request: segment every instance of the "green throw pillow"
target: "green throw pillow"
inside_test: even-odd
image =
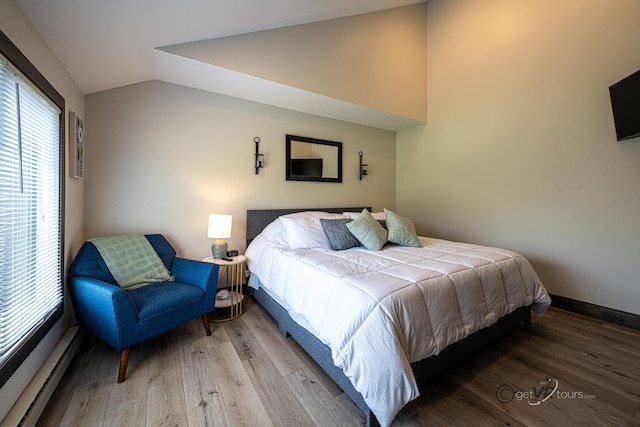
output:
[[[350,231],[366,249],[380,251],[387,241],[387,231],[371,214],[368,210],[364,209],[360,215],[354,220],[346,224],[346,226]]]
[[[388,240],[393,243],[403,246],[417,247],[421,247],[421,244],[418,238],[413,222],[409,219],[401,216],[385,208],[384,210],[385,214],[386,224],[388,232]]]

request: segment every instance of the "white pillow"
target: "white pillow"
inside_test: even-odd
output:
[[[360,216],[360,212],[343,212],[343,216],[344,215],[348,218],[352,219],[356,219]],[[374,219],[379,220],[385,220],[385,213],[383,212],[374,212],[376,213],[371,213]]]
[[[330,245],[320,221],[320,219],[335,219],[346,218],[341,214],[335,214],[317,211],[305,211],[281,216],[280,220],[286,230],[289,248],[293,249],[329,248]]]
[[[287,235],[286,230],[279,218],[278,218],[264,228],[261,234],[268,238],[271,243],[277,247],[288,248],[289,244]]]

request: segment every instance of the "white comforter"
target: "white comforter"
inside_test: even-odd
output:
[[[389,425],[402,407],[420,394],[410,367],[411,363],[438,353],[445,347],[480,329],[491,325],[500,317],[521,306],[530,305],[538,315],[544,314],[551,301],[540,280],[526,259],[513,251],[421,237],[422,249],[389,245],[376,253],[359,247],[339,252],[324,248],[291,250],[272,244],[266,235],[259,235],[247,249],[248,267],[270,294],[285,307],[293,318],[331,348],[334,362],[344,372],[383,426]]]

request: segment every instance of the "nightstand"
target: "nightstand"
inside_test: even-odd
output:
[[[209,316],[211,322],[220,322],[235,319],[243,314],[243,304],[244,296],[243,292],[244,282],[244,267],[247,257],[243,255],[239,255],[232,258],[232,262],[221,259],[213,259],[213,257],[204,258],[203,261],[213,263],[225,268],[226,283],[218,285],[218,291],[225,289],[228,291],[228,298],[223,299],[216,295],[215,306],[215,310]]]

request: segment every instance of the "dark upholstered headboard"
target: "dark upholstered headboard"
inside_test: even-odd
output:
[[[336,208],[297,208],[279,209],[257,210],[247,210],[247,216],[246,243],[248,247],[252,240],[268,225],[280,216],[292,213],[306,211],[321,211],[333,213],[352,212],[360,212],[366,207],[349,207],[343,208],[340,207]],[[371,211],[370,206],[365,208]]]

